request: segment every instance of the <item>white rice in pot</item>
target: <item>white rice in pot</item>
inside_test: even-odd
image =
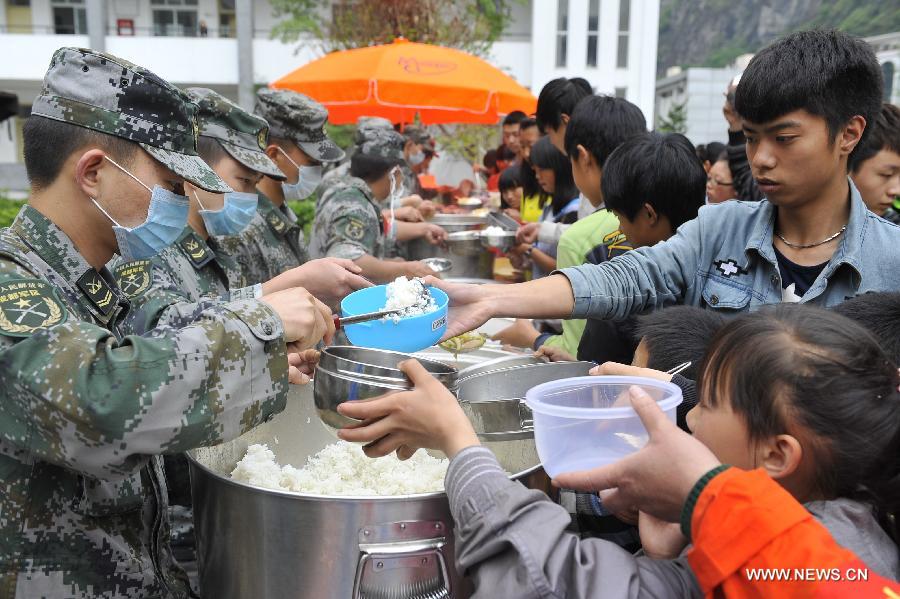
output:
[[[410,460],[400,461],[394,454],[372,460],[363,453],[361,446],[343,441],[339,441],[325,447],[315,455],[308,458],[305,466],[299,469],[289,465],[280,465],[276,462],[274,453],[264,444],[250,445],[246,453],[230,475],[232,479],[256,486],[278,490],[325,495],[383,496],[414,494],[443,491],[443,483],[450,460],[434,458],[423,450],[417,451]]]

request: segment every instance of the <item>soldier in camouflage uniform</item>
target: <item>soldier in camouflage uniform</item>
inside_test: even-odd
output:
[[[322,105],[308,97],[286,90],[264,89],[258,91],[254,113],[268,121],[271,137],[265,152],[282,172],[288,175],[288,182],[265,176],[259,183],[258,217],[254,219],[241,236],[223,242],[222,249],[237,259],[250,284],[264,283],[291,268],[304,264],[309,258],[303,233],[296,216],[285,201],[302,199],[312,194],[321,181],[321,163],[335,162],[343,159],[344,153],[326,134],[327,111]]]
[[[387,282],[399,276],[423,276],[434,272],[420,262],[385,260],[386,231],[400,242],[424,236],[432,243],[440,243],[445,237],[445,231],[438,226],[422,222],[411,223],[387,220],[383,214],[383,204],[400,185],[399,167],[403,162],[403,137],[392,130],[375,130],[367,132],[362,144],[357,147],[351,159],[350,177],[330,187],[321,200],[314,223],[310,245],[310,254],[315,257],[330,256],[351,259],[363,269],[363,275],[376,282]]]
[[[165,187],[179,191],[184,179],[208,191],[225,192],[230,188],[196,156],[196,109],[181,92],[148,71],[117,58],[89,50],[61,48],[55,54],[24,130],[26,167],[32,184],[31,198],[10,227],[0,231],[0,371],[3,382],[0,415],[0,597],[187,597],[190,593],[183,573],[171,556],[166,515],[167,495],[160,454],[226,441],[259,424],[284,407],[288,381],[300,378],[288,363],[286,341],[308,346],[326,334],[329,312],[301,290],[282,293],[266,302],[251,299],[198,304],[191,326],[177,329],[163,325],[144,336],[125,336],[120,327],[130,305],[104,264],[159,216],[147,211],[151,204],[143,182],[155,183],[154,202]],[[113,217],[126,224],[125,230],[111,227]]]
[[[420,195],[423,191],[417,175],[426,172],[431,159],[435,156],[435,146],[434,141],[428,132],[420,126],[410,125],[402,129],[405,140],[404,153],[406,164],[403,169],[404,179],[404,185],[408,194]]]
[[[382,117],[359,117],[357,121],[356,129],[354,133],[354,147],[361,145],[366,140],[366,134],[371,130],[378,130],[393,131],[394,127],[390,121]],[[331,185],[341,180],[345,179],[349,176],[350,162],[349,155],[346,160],[326,173],[321,184],[317,190],[317,210],[322,197]]]

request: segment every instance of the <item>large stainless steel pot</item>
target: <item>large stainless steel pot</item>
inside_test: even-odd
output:
[[[466,252],[463,246],[456,247],[452,243],[446,248],[432,245],[423,239],[417,239],[408,243],[407,253],[409,260],[419,260],[432,257],[439,257],[451,259],[451,269],[442,276],[455,278],[462,277],[489,279],[493,279],[493,255],[480,247],[478,252]],[[487,226],[488,222],[487,216],[476,216],[460,214],[437,214],[429,221],[442,227],[450,233],[455,233],[480,230]]]
[[[312,495],[261,489],[231,480],[228,476],[251,443],[267,443],[281,463],[302,467],[308,457],[335,440],[320,423],[313,405],[311,385],[292,390],[285,412],[235,440],[216,447],[198,449],[189,453],[202,593],[204,597],[270,599],[465,598],[471,594],[470,584],[458,573],[454,563],[453,523],[445,493],[369,498]],[[528,486],[550,491],[549,482],[538,463],[533,443],[517,442],[489,445],[505,468]]]
[[[463,409],[471,421],[476,432],[483,441],[505,441],[521,439],[533,439],[533,414],[525,403],[525,393],[535,385],[554,380],[587,375],[594,364],[590,362],[555,362],[522,365],[496,370],[491,370],[463,378],[459,382],[458,398]]]

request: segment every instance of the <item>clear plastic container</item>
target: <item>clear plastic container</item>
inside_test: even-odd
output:
[[[640,387],[655,400],[672,422],[676,420],[676,407],[683,401],[681,389],[674,384],[641,377],[609,376],[586,376],[551,381],[531,388],[526,394],[526,403],[533,413],[536,448],[545,470],[552,477],[568,472],[586,470],[614,462],[636,451],[648,442],[648,433],[631,405],[628,391],[631,386]]]

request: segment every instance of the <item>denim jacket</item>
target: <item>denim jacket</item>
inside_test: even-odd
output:
[[[775,206],[765,199],[759,202],[733,201],[702,207],[697,218],[682,225],[673,237],[650,247],[638,248],[600,265],[584,265],[562,270],[572,285],[575,302],[572,318],[622,319],[631,315],[674,304],[694,305],[725,311],[740,312],[782,302],[782,283],[772,242],[776,215]],[[872,291],[900,291],[900,228],[868,211],[855,186],[850,182],[850,215],[847,227],[833,256],[801,301],[826,306],[838,304],[851,297]]]

